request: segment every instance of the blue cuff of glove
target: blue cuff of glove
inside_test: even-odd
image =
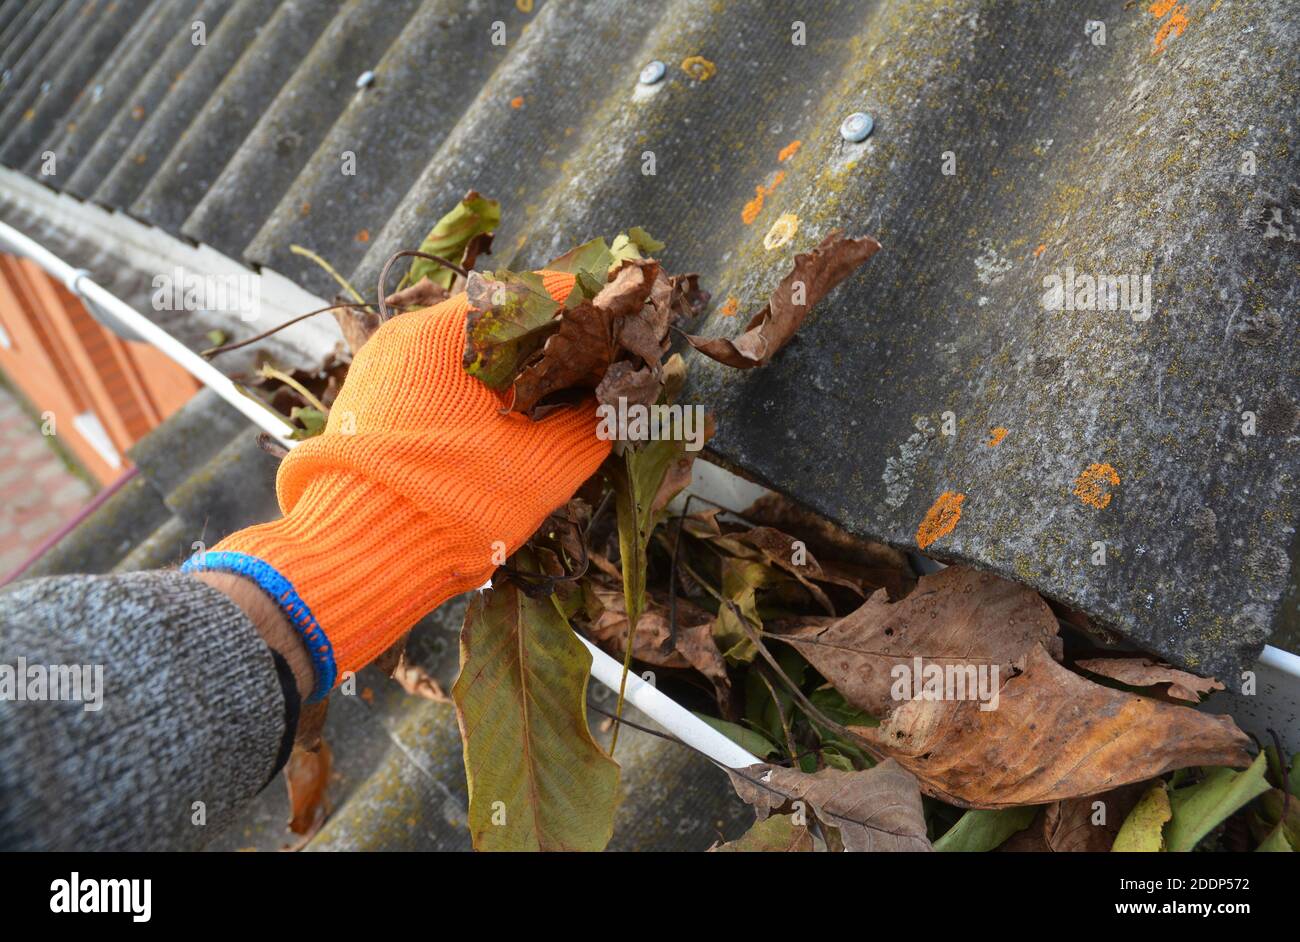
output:
[[[272,566],[263,560],[242,553],[226,551],[205,551],[194,555],[181,566],[181,573],[224,572],[235,574],[254,582],[276,603],[292,626],[298,631],[306,646],[315,668],[316,684],[306,703],[316,703],[324,699],[334,687],[337,672],[332,645],[305,602],[297,593],[292,584]]]

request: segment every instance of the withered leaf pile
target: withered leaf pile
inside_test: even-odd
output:
[[[663,247],[641,230],[633,229],[609,246],[599,239],[580,246],[546,266],[547,270],[573,273],[577,279],[571,294],[560,303],[550,298],[539,275],[500,271],[493,276],[471,273],[466,294],[472,309],[468,316],[464,368],[494,389],[513,388],[513,409],[538,419],[575,392],[594,390],[598,402],[649,405],[659,400],[664,388],[661,364],[671,345],[671,331],[702,313],[709,299],[695,274],[669,275],[649,253]],[[828,235],[811,253],[796,255],[794,266],[742,335],[733,341],[684,335],[698,351],[731,367],[746,368],[766,364],[793,336],[815,304],[880,248],[872,238],[848,239],[837,231]]]

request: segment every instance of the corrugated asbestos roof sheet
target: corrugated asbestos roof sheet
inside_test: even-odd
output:
[[[941,494],[964,495],[957,524],[925,548],[938,559],[970,561],[1031,585],[1178,664],[1228,679],[1250,663],[1276,624],[1296,625],[1293,580],[1300,424],[1297,335],[1300,189],[1300,7],[1285,0],[1020,3],[858,3],[368,0],[335,3],[267,0],[8,2],[0,10],[0,161],[59,189],[280,273],[325,296],[335,285],[287,247],[308,244],[369,291],[389,254],[416,245],[432,223],[470,187],[503,201],[494,265],[535,266],[577,242],[639,224],[666,242],[669,268],[700,271],[716,302],[700,332],[735,332],[786,270],[793,256],[835,227],[878,236],[885,248],[822,305],[773,366],[743,375],[697,361],[692,388],[718,415],[717,456],[859,533],[909,547]],[[1051,308],[1051,276],[1148,280],[1150,311]],[[839,135],[842,118],[858,110],[874,116],[875,132],[856,144]],[[668,66],[662,82],[638,85],[641,66],[657,58]],[[772,230],[779,217],[798,230],[783,246]],[[57,173],[41,175],[46,151],[55,153]],[[195,21],[204,23],[207,45],[193,45]]]

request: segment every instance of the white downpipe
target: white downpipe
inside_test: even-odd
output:
[[[84,270],[74,268],[38,243],[0,221],[0,239],[19,253],[34,260],[53,276],[64,282],[72,292],[102,307],[133,331],[164,353],[259,427],[290,447],[297,443],[285,437],[291,426],[238,391],[232,381],[153,322],[92,281]],[[740,768],[762,762],[630,671],[627,678],[626,700],[682,741],[727,767]],[[618,693],[623,671],[621,664],[578,634],[593,656],[591,675],[614,692]]]
[[[297,443],[287,437],[293,428],[269,410],[253,401],[239,391],[230,379],[163,329],[94,282],[84,269],[76,269],[38,243],[4,223],[0,223],[0,240],[8,244],[19,254],[32,259],[53,276],[63,282],[71,292],[103,308],[136,334],[160,350],[207,387],[211,388],[226,402],[288,448]]]
[[[732,768],[744,768],[762,761],[719,733],[709,725],[665,695],[632,671],[628,671],[625,700],[673,734],[684,743],[697,749],[723,765]],[[623,672],[623,665],[579,634],[578,636],[593,656],[591,675],[614,692],[618,692]]]
[[[1285,650],[1269,645],[1265,645],[1260,658],[1259,663],[1275,669],[1292,678],[1300,678],[1300,657]]]

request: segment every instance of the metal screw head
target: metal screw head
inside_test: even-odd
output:
[[[366,87],[373,83],[376,74],[371,70],[367,70],[360,75],[356,81],[356,88],[361,89]]]
[[[840,127],[840,135],[847,141],[856,143],[865,140],[871,133],[874,127],[874,119],[868,114],[864,112],[856,112],[846,117]]]
[[[643,85],[653,85],[662,79],[666,73],[666,68],[664,63],[659,60],[653,60],[644,66],[639,75],[639,82]]]

